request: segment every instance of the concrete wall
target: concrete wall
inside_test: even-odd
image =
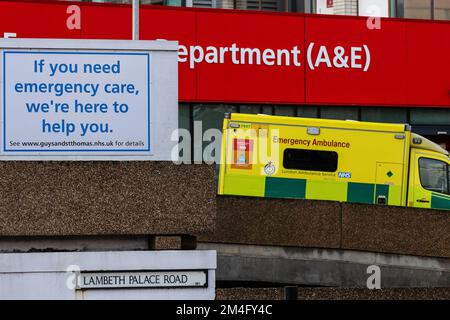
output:
[[[438,257],[450,257],[450,211],[354,204],[322,201],[313,201],[221,196],[217,198],[217,226],[214,232],[200,237],[200,241],[222,243],[325,248],[333,248]]]
[[[450,257],[450,211],[444,211],[438,210],[361,205],[342,203],[342,241],[341,248],[347,249],[406,254],[425,256]]]
[[[13,161],[0,163],[0,236],[48,236],[93,235],[195,234],[213,230],[216,210],[215,201],[214,167],[205,165],[176,165],[170,162],[36,162]]]
[[[200,237],[201,240],[213,242],[255,244],[264,245],[297,246],[335,248],[340,248],[340,204],[336,202],[260,198],[248,197],[229,197],[217,196],[217,220],[215,232],[209,235]]]
[[[450,288],[410,288],[388,289],[376,290],[349,288],[298,288],[298,299],[301,300],[450,300]],[[221,288],[216,290],[216,300],[285,300],[285,288]]]
[[[378,277],[381,288],[436,287],[445,287],[450,288],[450,259],[443,258],[421,257],[408,255],[388,254],[349,250],[333,249],[317,249],[293,247],[280,247],[256,245],[247,245],[208,243],[199,243],[198,248],[206,250],[216,250],[218,255],[218,267],[216,273],[216,280],[230,283],[250,281],[257,283],[288,284],[292,285],[352,288],[366,288],[370,275],[375,277],[370,280],[373,285],[373,279]]]
[[[134,235],[166,235],[188,234],[200,236],[200,240],[206,242],[343,249],[439,257],[450,257],[450,211],[351,204],[326,201],[314,201],[222,196],[217,197],[213,166],[203,165],[178,165],[168,162],[39,162],[12,161],[0,163],[0,237]]]

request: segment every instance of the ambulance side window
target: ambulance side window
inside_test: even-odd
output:
[[[423,188],[432,191],[446,194],[450,194],[449,189],[449,170],[448,166],[445,162],[433,159],[427,158],[419,158],[419,171],[420,181]]]
[[[331,151],[323,151],[300,149],[285,149],[283,156],[283,167],[287,169],[302,170],[316,171],[329,172],[334,172],[337,170],[338,162],[338,156],[337,152]]]

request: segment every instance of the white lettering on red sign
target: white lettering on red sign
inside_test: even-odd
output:
[[[315,43],[310,43],[307,52],[307,57],[308,65],[311,70],[314,70],[324,64],[329,68],[362,69],[365,73],[370,69],[371,57],[370,51],[367,45],[359,46],[353,46],[348,50],[341,46],[337,46],[330,50],[325,46],[320,45],[314,60],[314,53]],[[363,67],[363,53],[365,53],[365,62]]]
[[[194,69],[197,65],[202,63],[213,64],[225,64],[230,62],[235,65],[253,65],[276,66],[287,66],[302,67],[302,52],[298,46],[282,49],[275,49],[267,48],[263,49],[255,48],[238,47],[235,42],[228,47],[204,46],[195,45],[191,46],[180,45],[178,52],[178,61],[181,63],[188,63],[190,69]],[[346,47],[341,46],[337,46],[330,48],[324,45],[320,45],[318,50],[315,50],[315,43],[310,43],[307,52],[307,59],[310,70],[314,70],[324,65],[328,68],[347,69],[362,69],[365,73],[370,69],[371,57],[370,51],[367,45]]]

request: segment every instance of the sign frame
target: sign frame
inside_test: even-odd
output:
[[[178,127],[178,65],[177,58],[178,42],[162,40],[149,41],[109,40],[72,40],[50,39],[0,39],[0,161],[15,160],[44,160],[119,161],[140,160],[173,161],[173,150],[177,148],[177,141],[171,141],[172,134]],[[146,83],[144,100],[147,104],[146,114],[147,118],[145,147],[111,148],[50,148],[46,150],[22,148],[10,150],[6,145],[7,129],[5,112],[8,105],[4,103],[7,95],[5,91],[5,56],[12,53],[24,53],[29,54],[45,54],[115,55],[127,57],[134,55],[141,55],[147,62],[147,80],[139,83]],[[67,115],[74,117],[78,114],[72,113]],[[54,98],[55,92],[47,96]],[[128,122],[134,118],[123,118]],[[97,113],[92,117],[100,117]],[[57,117],[52,113],[52,119]],[[115,122],[120,124],[120,118]],[[131,127],[124,124],[124,128]],[[78,142],[85,141],[81,138]],[[135,113],[132,117],[137,117]],[[131,129],[132,134],[136,134]]]
[[[83,270],[77,274],[77,281],[76,290],[101,290],[134,289],[196,289],[207,288],[209,283],[208,270],[206,269],[185,269],[181,270],[175,269],[171,270],[107,270],[103,271],[97,270],[91,271]],[[85,287],[79,285],[79,280],[82,275],[105,274],[109,275],[120,274],[134,274],[157,273],[177,273],[177,272],[181,273],[185,272],[186,273],[203,273],[205,277],[205,283],[201,285],[192,285],[184,286],[180,285],[168,286],[115,286],[93,287]]]

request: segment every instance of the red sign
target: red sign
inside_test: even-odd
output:
[[[179,99],[186,102],[257,103],[308,105],[349,105],[450,107],[450,23],[446,22],[393,19],[381,19],[381,29],[373,29],[367,18],[325,15],[310,15],[248,11],[195,9],[151,6],[143,5],[140,14],[140,39],[162,39],[179,41]],[[0,34],[7,32],[16,33],[17,37],[48,38],[128,39],[131,35],[131,7],[127,5],[84,3],[17,2],[1,1],[0,6]],[[69,4],[80,7],[81,18],[80,29],[69,29],[67,22],[71,15],[68,11]]]
[[[327,8],[333,8],[333,0],[327,0]]]
[[[232,168],[243,169],[252,169],[252,160],[253,144],[253,140],[247,139],[234,139],[233,144],[233,161],[231,165]]]

